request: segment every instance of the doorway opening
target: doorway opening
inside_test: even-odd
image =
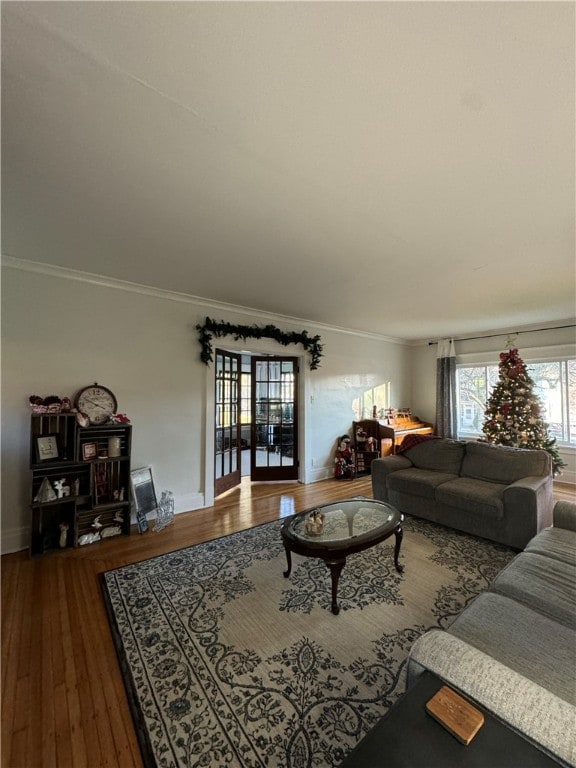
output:
[[[298,439],[298,358],[231,352],[217,349],[215,355],[214,493],[217,496],[239,485],[243,477],[246,482],[257,482],[298,480],[299,466]]]

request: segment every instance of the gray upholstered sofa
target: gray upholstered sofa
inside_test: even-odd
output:
[[[419,638],[412,647],[408,661],[407,684],[411,686],[423,670],[428,669],[447,683],[496,715],[499,719],[563,763],[572,766],[576,765],[576,504],[557,502],[553,511],[554,526],[539,533],[526,547],[497,577],[489,589],[473,600],[447,630],[431,630]]]
[[[436,438],[423,440],[399,455],[393,455],[374,460],[371,467],[374,498],[391,504],[404,513],[423,518],[516,548],[521,550],[537,532],[551,524],[553,501],[552,491],[553,485],[551,457],[546,451],[509,448],[480,442],[470,442]]]

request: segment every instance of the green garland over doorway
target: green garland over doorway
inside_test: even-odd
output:
[[[311,338],[306,331],[299,332],[285,332],[273,325],[259,326],[253,325],[249,326],[215,321],[207,316],[203,325],[199,324],[195,326],[199,333],[199,340],[202,348],[201,359],[206,365],[213,361],[212,337],[220,338],[229,335],[233,336],[235,340],[270,338],[285,346],[292,344],[301,344],[310,355],[310,370],[318,369],[323,352],[323,347],[319,334]]]

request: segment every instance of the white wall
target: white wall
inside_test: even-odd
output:
[[[411,361],[411,379],[412,383],[411,398],[413,411],[426,421],[435,422],[435,387],[437,346],[424,343],[412,348]],[[552,330],[525,332],[510,336],[525,362],[532,358],[544,359],[564,355],[576,356],[576,340],[575,327]],[[506,349],[507,337],[498,335],[488,338],[455,342],[457,361],[462,363],[489,362],[498,363],[498,354]],[[560,454],[567,466],[563,469],[558,481],[566,483],[576,483],[576,449],[560,447]],[[576,323],[573,319],[556,325],[567,325]],[[486,335],[499,333],[499,331],[487,331]]]
[[[127,413],[133,425],[133,467],[152,465],[156,490],[172,489],[178,511],[197,509],[211,502],[211,426],[207,431],[214,372],[200,361],[196,327],[207,316],[248,325],[272,323],[285,330],[305,330],[322,336],[325,355],[318,370],[310,372],[307,358],[303,358],[302,406],[305,426],[301,480],[309,482],[331,476],[336,438],[350,429],[353,418],[352,401],[364,389],[391,380],[392,402],[410,404],[410,348],[373,336],[363,336],[262,315],[246,313],[156,291],[139,291],[133,286],[87,280],[81,276],[59,270],[36,271],[32,266],[10,260],[2,267],[2,553],[28,547],[30,490],[29,453],[30,394],[72,396],[82,387],[95,381],[112,389],[117,398],[119,411]],[[267,340],[236,343],[227,338],[220,341],[223,347],[301,356],[302,347],[283,347]]]
[[[235,309],[162,292],[141,290],[129,285],[94,281],[59,269],[42,272],[11,259],[2,269],[2,553],[28,547],[30,490],[29,453],[29,395],[74,395],[79,388],[96,381],[114,390],[121,412],[127,412],[133,425],[133,467],[152,464],[157,491],[172,489],[178,513],[212,504],[212,418],[213,368],[200,363],[196,326],[207,316],[248,325],[272,323],[285,330],[302,330],[321,335],[325,353],[318,371],[309,371],[308,360],[299,346],[282,347],[270,340],[235,342],[227,337],[220,342],[224,348],[302,356],[301,412],[305,429],[301,446],[301,481],[311,482],[332,476],[336,437],[352,429],[352,401],[365,390],[391,381],[391,405],[408,407],[425,421],[435,421],[436,346],[400,344],[374,336],[356,334]],[[574,355],[574,329],[519,335],[517,343],[523,357],[536,350],[554,350],[570,345]],[[495,360],[507,341],[503,337],[456,343],[457,356],[464,361],[488,354]],[[560,478],[564,482],[576,482],[575,450],[561,451],[567,466]]]

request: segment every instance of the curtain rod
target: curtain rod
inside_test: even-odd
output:
[[[575,323],[574,324],[566,325],[547,328],[535,329],[519,331],[513,331],[506,333],[501,333],[479,336],[464,338],[456,338],[452,341],[462,341],[491,338],[495,337],[508,336],[508,337],[521,334],[522,333],[530,333],[554,330],[561,329],[572,328],[576,327]],[[438,341],[431,341],[427,344],[430,346],[438,343]]]

